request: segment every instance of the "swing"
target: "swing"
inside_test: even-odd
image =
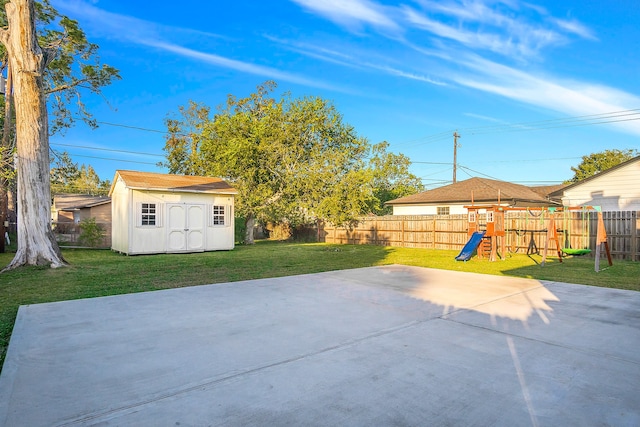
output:
[[[586,211],[583,207],[582,214],[582,232],[583,248],[571,248],[569,243],[569,247],[562,248],[562,252],[567,255],[578,256],[586,255],[591,253],[591,249],[588,248],[588,244],[585,244],[585,239],[589,239],[590,235],[589,230],[590,219],[587,215],[586,224],[585,226],[585,215]],[[566,228],[569,230],[570,226]],[[586,233],[584,232],[586,228]],[[570,236],[569,241],[570,243]]]

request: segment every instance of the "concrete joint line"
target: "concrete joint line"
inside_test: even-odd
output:
[[[615,360],[634,365],[640,365],[640,363],[635,361],[619,357],[614,355],[578,347],[570,346],[555,342],[525,336],[495,329],[488,327],[477,325],[453,319],[446,317],[450,315],[448,314],[441,316],[441,319],[447,321],[474,328],[480,329],[509,337],[515,337],[532,342],[536,342],[579,352],[586,355]],[[455,312],[467,310],[468,309],[460,309]]]
[[[116,416],[132,412],[136,408],[162,400],[201,389],[205,389],[241,377],[272,368],[295,362],[326,353],[347,348],[362,342],[382,336],[392,334],[418,325],[435,319],[437,318],[428,318],[430,319],[417,320],[393,327],[377,331],[367,335],[331,346],[323,348],[317,351],[296,356],[227,375],[220,378],[210,379],[172,391],[159,394],[154,397],[124,406],[99,413],[85,415],[75,419],[66,421],[57,425],[61,427],[86,423],[88,421],[106,421]]]

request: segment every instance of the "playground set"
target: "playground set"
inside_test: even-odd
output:
[[[563,257],[585,255],[591,253],[589,242],[590,237],[589,222],[589,212],[597,212],[597,223],[595,263],[595,272],[600,271],[600,262],[601,246],[605,248],[609,266],[613,265],[601,209],[599,206],[568,207],[538,207],[534,208],[514,207],[508,207],[500,205],[475,205],[465,206],[468,212],[468,240],[460,253],[455,259],[461,261],[468,261],[476,252],[480,258],[487,257],[491,261],[496,261],[497,257],[505,260],[506,238],[507,232],[513,233],[517,236],[524,237],[529,236],[529,243],[527,249],[527,255],[540,254],[534,237],[536,233],[542,233],[544,237],[544,244],[541,265],[545,265],[550,245],[554,243],[559,262],[562,262]],[[576,211],[582,212],[582,231],[580,229],[581,247],[572,247],[572,237],[570,232],[569,215]],[[505,212],[526,211],[525,220],[512,220],[512,228],[505,228]],[[479,219],[479,210],[484,210],[486,214],[486,225],[482,231]],[[543,229],[528,226],[534,221],[539,221],[547,226]],[[510,253],[518,250],[515,240],[512,239]],[[560,244],[559,233],[564,234],[564,245]],[[562,228],[558,229],[558,223],[562,218]]]

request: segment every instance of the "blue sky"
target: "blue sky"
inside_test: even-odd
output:
[[[55,151],[68,151],[75,162],[93,165],[102,179],[112,179],[116,169],[166,172],[154,164],[163,160],[164,119],[192,100],[214,107],[225,102],[228,93],[243,98],[268,78],[278,82],[278,94],[288,90],[296,97],[311,95],[331,100],[349,124],[372,143],[388,140],[393,152],[406,154],[413,162],[411,169],[429,189],[452,182],[453,131],[460,133],[457,180],[480,176],[533,185],[555,183],[572,178],[570,167],[579,164],[581,156],[607,149],[640,149],[640,17],[637,0],[587,1],[452,0],[448,1],[415,0],[393,1],[355,0],[192,1],[51,0],[60,12],[78,20],[92,42],[99,44],[102,61],[120,69],[123,79],[104,89],[104,97],[86,96],[83,100],[102,124],[95,131],[82,124],[50,139]]]

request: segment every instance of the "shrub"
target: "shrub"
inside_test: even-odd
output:
[[[85,219],[80,222],[80,230],[79,243],[86,246],[91,247],[98,247],[102,242],[105,231],[102,225],[96,223],[96,219],[94,217]]]

